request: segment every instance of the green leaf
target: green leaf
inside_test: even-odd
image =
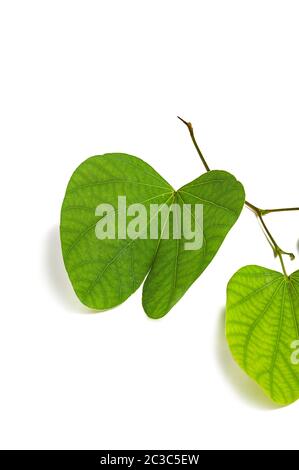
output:
[[[261,386],[267,395],[274,401],[283,405],[292,403],[299,398],[299,271],[294,272],[291,276],[287,277],[278,272],[258,266],[246,266],[239,270],[230,280],[227,288],[226,333],[229,346],[233,356],[242,369]]]
[[[128,205],[135,203],[142,203],[147,209],[151,203],[160,204],[165,204],[173,198],[173,189],[154,169],[138,158],[124,154],[107,154],[102,156],[95,156],[86,160],[75,170],[68,184],[61,212],[61,224],[60,228],[62,249],[65,266],[74,289],[81,302],[94,309],[106,309],[116,306],[124,301],[139,287],[150,267],[157,248],[158,239],[108,239],[98,240],[95,235],[95,230],[100,217],[95,215],[95,208],[102,203],[109,203],[116,209],[119,195],[126,195]],[[128,216],[125,225],[130,222]],[[116,225],[116,234],[119,229]]]
[[[237,220],[243,207],[245,198],[243,186],[230,174],[224,171],[215,170],[204,174],[176,192],[175,202],[181,206],[185,204],[192,204],[191,208],[192,216],[195,224],[199,223],[194,213],[194,204],[203,204],[203,243],[201,248],[197,250],[185,250],[186,239],[182,233],[181,239],[161,239],[152,268],[144,284],[143,291],[143,307],[148,316],[152,318],[159,318],[165,315],[178,301],[192,284],[208,266],[216,254],[227,234]],[[170,223],[172,234],[173,219]]]
[[[244,203],[244,191],[242,185],[229,173],[222,171],[212,171],[203,175],[176,192],[155,170],[138,158],[124,154],[108,154],[89,158],[78,167],[73,174],[68,185],[61,212],[61,239],[64,262],[73,287],[78,297],[85,305],[98,310],[111,308],[123,302],[139,287],[152,266],[143,290],[143,303],[146,313],[153,318],[158,318],[166,314],[185,292],[212,260],[228,232],[239,216]],[[126,207],[138,203],[145,207],[147,215],[147,225],[143,232],[144,238],[138,234],[134,238],[120,237],[118,231],[121,224],[118,219],[121,209],[117,209],[119,196],[126,196]],[[203,227],[203,243],[195,249],[185,249],[192,243],[185,234],[182,225],[179,231],[180,239],[175,239],[173,233],[173,225],[178,223],[170,209],[173,202],[183,211],[183,205],[187,205],[190,220],[197,229]],[[115,223],[115,238],[98,239],[95,234],[98,224],[104,221],[103,213],[98,214],[96,209],[100,204],[111,204],[109,215]],[[150,224],[154,219],[158,222],[156,238],[150,238]],[[195,208],[195,204],[203,206],[203,220],[199,219]],[[131,222],[130,215],[124,214],[125,232]],[[169,223],[169,238],[164,240],[167,223]],[[165,219],[161,221],[161,207],[166,210]],[[157,210],[153,214],[150,209],[151,204],[156,204]]]

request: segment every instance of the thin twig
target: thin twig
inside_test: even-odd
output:
[[[281,264],[284,275],[287,276],[282,254],[290,257],[291,261],[295,259],[294,254],[285,251],[281,249],[275,240],[265,222],[263,219],[263,216],[270,213],[275,212],[292,211],[299,210],[298,207],[291,208],[273,209],[268,209],[264,210],[259,208],[251,203],[245,200],[245,205],[256,215],[262,226],[265,235],[273,250],[275,256],[278,256]],[[178,116],[178,117],[187,127],[189,131],[192,141],[203,164],[207,172],[211,171],[209,166],[206,161],[196,141],[193,129],[192,124]]]
[[[268,214],[278,212],[295,211],[299,211],[299,207],[294,207],[290,208],[286,208],[270,209],[264,209],[262,210],[262,214],[263,216]]]

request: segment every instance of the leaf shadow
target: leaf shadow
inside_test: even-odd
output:
[[[46,237],[45,258],[44,262],[45,268],[45,272],[48,279],[48,283],[59,302],[69,311],[73,313],[93,313],[93,311],[82,305],[77,299],[72,288],[65,269],[63,261],[60,242],[59,227],[56,225],[49,230]]]
[[[252,407],[267,410],[276,410],[282,408],[282,406],[276,404],[267,397],[257,383],[256,383],[249,377],[245,373],[234,361],[231,355],[225,336],[225,308],[223,308],[219,317],[218,324],[216,342],[216,356],[219,366],[222,371],[223,375],[238,395]]]

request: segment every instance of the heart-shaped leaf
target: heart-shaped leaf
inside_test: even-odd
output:
[[[137,203],[142,204],[149,212],[149,205],[153,203],[163,205],[173,198],[173,189],[156,171],[143,161],[133,156],[122,154],[107,154],[102,156],[95,156],[86,160],[75,170],[68,184],[61,212],[61,239],[64,262],[73,287],[81,302],[93,309],[108,309],[121,303],[129,297],[141,284],[151,265],[157,247],[158,239],[144,239],[136,236],[131,239],[126,239],[119,238],[118,230],[121,224],[118,220],[119,215],[124,216],[123,223],[126,229],[131,219],[124,214],[117,214],[119,196],[126,197],[126,206]],[[108,238],[100,240],[94,235],[101,217],[96,214],[96,208],[101,204],[111,204],[111,215],[114,219],[116,225],[115,232],[115,239]],[[155,213],[152,218],[156,217]]]
[[[154,169],[138,158],[124,154],[107,154],[89,158],[76,169],[69,182],[61,211],[61,239],[64,262],[72,284],[78,297],[85,305],[99,310],[113,307],[123,302],[139,287],[151,267],[151,271],[144,286],[143,302],[146,313],[155,319],[165,315],[212,260],[226,235],[237,219],[244,204],[244,191],[242,185],[229,173],[222,171],[212,171],[203,175],[176,192]],[[178,223],[172,212],[172,204],[187,214],[195,229],[191,233],[203,234],[195,247],[182,224],[174,237],[174,223]],[[133,208],[141,205],[145,211],[147,218],[142,230],[128,238],[127,233],[135,211],[129,213],[128,207]],[[99,225],[102,230],[105,225],[112,230],[112,236],[98,236]],[[198,217],[197,210],[198,206],[203,207],[203,217]],[[120,207],[119,198],[125,198],[125,207]],[[156,227],[152,236],[152,224]],[[168,226],[168,237],[164,236]]]
[[[176,194],[176,203],[190,211],[195,224],[201,224],[203,231],[202,246],[198,249],[186,249],[186,242],[189,243],[182,232],[180,238],[161,239],[152,268],[144,284],[143,291],[143,307],[148,316],[155,318],[159,318],[163,316],[174,306],[187,290],[206,268],[215,256],[227,234],[237,220],[243,207],[245,198],[243,186],[230,174],[224,171],[215,170],[204,174],[190,183],[181,188]],[[195,215],[195,204],[203,204],[203,216],[200,222]],[[173,219],[170,224],[172,227]]]
[[[278,272],[258,266],[246,266],[239,270],[230,280],[227,288],[226,333],[229,346],[233,356],[236,361],[246,373],[258,383],[272,400],[280,404],[290,404],[299,398],[299,270],[287,277]]]

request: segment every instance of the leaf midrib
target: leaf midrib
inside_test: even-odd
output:
[[[180,190],[180,192],[184,193],[201,201],[202,203],[214,206],[218,208],[226,211],[229,213],[234,215],[235,218],[238,214],[234,211],[227,207],[214,202],[197,196],[193,194],[183,190]]]
[[[247,335],[244,347],[243,364],[245,370],[247,370],[247,359],[249,344],[255,329],[265,316],[267,312],[272,304],[284,281],[284,279],[282,279],[279,284],[270,298],[269,302],[266,305],[262,312],[256,319],[252,325],[250,327]]]

